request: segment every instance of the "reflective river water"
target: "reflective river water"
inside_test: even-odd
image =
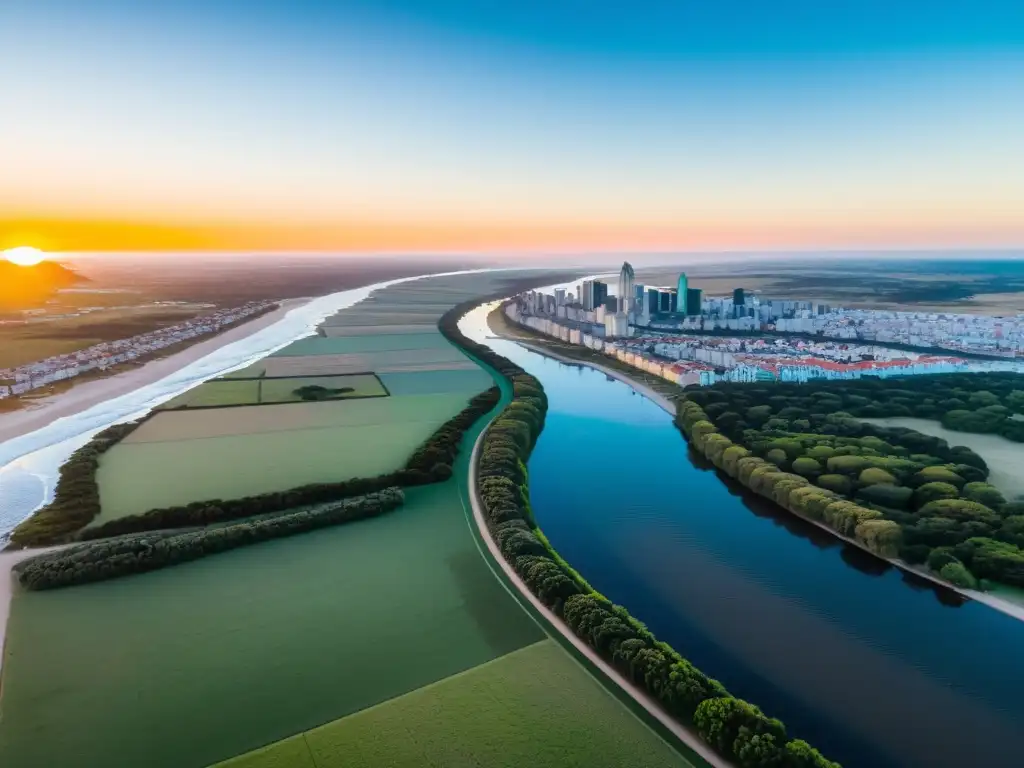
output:
[[[963,766],[1007,767],[1024,765],[1019,739],[1024,722],[1024,623],[917,580],[727,484],[692,453],[666,413],[627,386],[591,369],[563,364],[490,336],[479,311],[463,328],[540,379],[551,401],[546,425],[530,463],[531,498],[536,519],[556,548],[603,594],[626,607],[660,637],[732,691],[786,722],[790,734],[807,740],[847,768]]]

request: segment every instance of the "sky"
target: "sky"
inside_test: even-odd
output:
[[[893,248],[1024,247],[1024,4],[1018,0],[726,0],[545,0],[389,0],[317,2],[310,0],[1,0],[0,5],[0,247],[31,245],[49,250],[594,251]]]

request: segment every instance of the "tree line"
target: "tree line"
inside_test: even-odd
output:
[[[489,412],[500,401],[500,389],[493,387],[471,398],[465,409],[438,428],[410,457],[402,469],[371,478],[359,478],[333,483],[308,484],[284,491],[272,492],[234,499],[215,499],[151,510],[141,514],[112,520],[90,528],[85,528],[100,512],[100,497],[96,474],[101,454],[136,429],[142,421],[113,426],[99,433],[61,468],[53,502],[19,525],[12,534],[10,547],[33,547],[64,543],[75,539],[90,540],[157,529],[200,526],[373,493],[393,486],[412,487],[450,479],[463,435],[483,415]]]
[[[99,488],[96,479],[100,456],[140,426],[143,421],[139,420],[111,426],[97,433],[87,444],[75,451],[60,469],[53,501],[16,527],[10,538],[10,547],[45,546],[64,542],[72,534],[92,521],[100,512]]]
[[[28,589],[37,590],[51,589],[93,582],[161,569],[233,549],[383,514],[400,506],[405,501],[402,490],[395,486],[373,494],[273,516],[224,526],[177,533],[145,534],[88,543],[31,558],[18,564],[15,569],[19,582]]]
[[[781,722],[763,714],[756,706],[730,695],[720,683],[702,673],[667,644],[661,642],[624,608],[613,604],[597,592],[553,550],[534,521],[529,498],[527,462],[544,424],[548,402],[540,382],[510,361],[462,335],[457,326],[458,317],[478,302],[471,302],[448,313],[439,326],[448,338],[502,373],[512,383],[513,399],[484,432],[477,474],[477,489],[484,508],[487,525],[501,552],[533,593],[566,623],[570,630],[661,704],[666,711],[681,722],[693,726],[704,741],[742,768],[839,768],[804,741],[790,738]]]
[[[677,406],[676,423],[696,449],[727,475],[794,513],[825,524],[882,557],[925,565],[955,586],[975,588],[982,577],[1024,587],[1024,502],[1007,500],[998,489],[987,483],[988,467],[982,458],[970,449],[903,427],[886,427],[864,423],[860,418],[910,415],[934,419],[943,407],[948,417],[964,401],[986,409],[992,397],[1021,407],[1014,380],[1002,374],[951,374],[879,380],[744,385],[726,384],[688,390]],[[942,395],[961,395],[955,403]],[[974,387],[969,393],[961,389],[969,383]]]

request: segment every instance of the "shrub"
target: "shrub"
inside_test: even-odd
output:
[[[956,486],[949,483],[935,481],[927,483],[918,487],[914,492],[914,506],[920,507],[932,501],[944,499],[952,499],[959,498],[959,492]]]
[[[857,476],[865,469],[871,466],[871,462],[865,457],[859,456],[851,456],[837,455],[827,460],[826,466],[830,473],[842,474],[852,476]]]
[[[1006,500],[1001,492],[993,486],[984,482],[967,482],[962,489],[962,494],[964,498],[984,505],[993,509],[998,509],[1005,505]]]
[[[896,478],[891,474],[883,469],[876,467],[870,467],[861,471],[859,478],[859,482],[863,485],[887,484],[896,485]]]
[[[958,562],[951,562],[942,567],[939,573],[942,578],[955,586],[963,588],[972,589],[976,588],[977,584],[976,580],[963,564]]]
[[[849,495],[852,489],[852,484],[849,478],[840,474],[826,474],[819,476],[816,480],[816,484],[825,489],[841,495]]]
[[[883,484],[865,486],[856,492],[856,497],[865,501],[884,507],[900,510],[907,509],[914,493],[913,489],[903,486]]]
[[[821,464],[816,460],[808,456],[804,456],[794,460],[791,468],[793,472],[806,477],[815,477],[821,473]]]
[[[959,489],[966,483],[962,477],[946,467],[936,466],[930,466],[922,469],[915,474],[911,480],[911,485],[918,486],[933,482],[941,482],[953,485]]]

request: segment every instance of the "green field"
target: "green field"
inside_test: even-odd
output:
[[[176,397],[160,406],[160,410],[170,410],[182,408],[203,408],[242,405],[254,405],[259,403],[259,395],[260,382],[253,380],[218,381],[214,380],[202,384]]]
[[[396,351],[419,349],[437,349],[452,348],[448,341],[438,332],[433,333],[381,334],[373,334],[361,336],[334,336],[330,337],[312,336],[297,341],[273,353],[272,357],[345,354],[350,353]]]
[[[490,375],[479,369],[473,370],[443,370],[391,373],[381,373],[379,376],[384,385],[393,396],[412,395],[424,395],[448,392],[460,392],[475,393],[487,388],[493,383]]]
[[[325,398],[329,400],[338,399],[374,397],[382,397],[388,394],[376,376],[365,374],[355,375],[266,379],[260,380],[260,404],[299,402],[305,401],[294,392],[301,387],[317,386],[335,390],[351,389],[351,392],[338,392]]]
[[[685,768],[689,763],[638,720],[553,641],[545,640],[401,697],[222,764],[219,768],[414,768],[425,766],[485,766],[489,768],[520,768],[524,766],[587,766],[592,768],[630,766]]]
[[[302,485],[375,476],[402,468],[412,452],[449,418],[457,414],[467,403],[468,397],[450,412],[422,412],[417,418],[352,427],[320,427],[186,440],[122,443],[101,455],[98,477],[102,510],[93,525],[158,508],[205,500],[235,498],[297,487]],[[285,412],[291,406],[269,406]],[[345,404],[373,402],[352,400]]]
[[[0,765],[22,768],[145,766],[149,768],[200,768],[313,728],[409,692],[542,639],[543,632],[494,579],[471,537],[455,481],[408,490],[405,508],[378,518],[237,550],[174,568],[107,582],[47,592],[17,592],[13,601],[6,646],[0,728]]]

